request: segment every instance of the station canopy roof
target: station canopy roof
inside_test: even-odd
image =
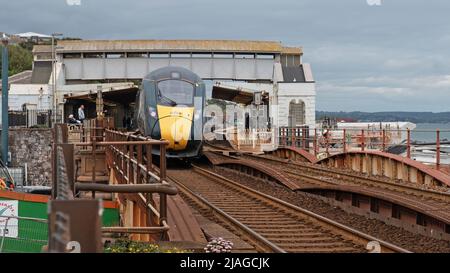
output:
[[[107,90],[102,90],[102,97],[105,105],[112,106],[116,104],[120,104],[127,105],[135,101],[138,89],[138,86],[126,88],[121,89]],[[64,96],[68,103],[74,101],[76,102],[81,101],[85,101],[95,103],[97,96],[97,91],[91,91],[87,92],[84,92],[71,95],[72,94],[68,94]]]
[[[254,92],[256,92],[259,90],[255,90],[228,85],[218,82],[213,86],[212,93],[212,98],[217,99],[229,101],[246,105],[252,104],[253,100]]]
[[[302,47],[284,47],[280,42],[274,41],[259,41],[237,40],[60,40],[58,44],[57,52],[61,53],[70,52],[113,52],[152,51],[187,52],[239,52],[268,53],[291,54],[302,54]]]

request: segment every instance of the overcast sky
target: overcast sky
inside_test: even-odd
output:
[[[0,30],[8,33],[33,32],[43,33],[62,32],[67,36],[88,39],[243,39],[280,41],[287,45],[304,47],[304,62],[311,63],[317,86],[317,110],[402,111],[450,111],[450,0],[383,0],[381,6],[367,4],[378,0],[150,0],[21,0],[17,1],[0,0]],[[68,5],[78,2],[82,5]]]

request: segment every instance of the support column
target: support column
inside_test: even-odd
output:
[[[8,56],[8,50],[7,46],[8,44],[7,40],[3,40],[2,63],[2,131],[1,135],[2,151],[2,160],[6,165],[8,162],[8,129],[9,124],[8,117],[8,74],[9,69]]]

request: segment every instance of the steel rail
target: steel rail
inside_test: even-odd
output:
[[[263,199],[268,202],[270,202],[285,208],[308,216],[325,224],[333,227],[337,230],[340,230],[344,236],[356,239],[356,241],[363,241],[364,245],[372,241],[377,241],[385,252],[399,252],[406,253],[410,252],[407,250],[364,233],[339,223],[335,221],[325,217],[289,203],[285,201],[266,194],[260,192],[248,187],[235,182],[212,172],[204,169],[197,166],[193,166],[195,170],[206,174],[211,177],[215,177],[218,181],[220,180],[227,183],[227,186],[232,186],[233,188],[242,192],[245,192],[259,199]]]
[[[272,252],[277,253],[286,253],[286,251],[282,249],[261,235],[239,221],[218,207],[209,202],[209,201],[193,191],[174,178],[169,176],[170,180],[177,184],[181,193],[185,195],[190,199],[200,204],[201,207],[205,208],[205,207],[223,222],[232,225],[235,229],[240,230],[242,234],[243,232],[245,237],[251,241],[258,251]]]

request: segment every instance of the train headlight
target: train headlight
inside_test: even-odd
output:
[[[149,110],[150,114],[153,118],[157,118],[157,112],[155,108],[151,107],[149,107]]]

